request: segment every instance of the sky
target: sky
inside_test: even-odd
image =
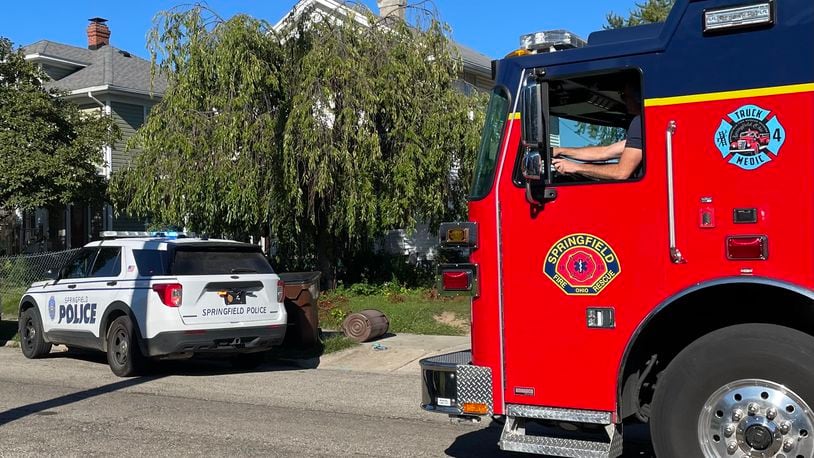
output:
[[[601,29],[608,11],[625,16],[634,5],[634,0],[434,0],[434,4],[442,20],[451,26],[454,40],[492,58],[499,58],[517,48],[521,34],[550,29],[567,29],[586,39],[590,32]],[[105,17],[111,30],[111,45],[145,58],[149,57],[146,47],[146,36],[156,12],[180,5],[189,5],[195,2],[187,0],[149,0],[133,1],[111,0],[44,0],[24,2],[19,0],[6,0],[0,13],[0,35],[8,38],[18,46],[26,45],[44,39],[82,47],[88,46],[85,31],[90,17]],[[208,0],[207,5],[221,16],[227,18],[242,12],[275,23],[295,5],[297,0]],[[367,5],[377,12],[375,0],[362,0]]]

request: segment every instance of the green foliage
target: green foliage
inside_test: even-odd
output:
[[[403,289],[392,284],[388,286],[372,286],[380,291],[372,294],[356,295],[350,292],[355,285],[345,288],[339,288],[332,292],[324,292],[320,297],[320,326],[325,329],[339,329],[347,313],[369,309],[381,310],[390,320],[389,332],[397,333],[402,332],[420,334],[447,335],[461,335],[467,332],[471,313],[469,297],[440,298],[430,289]],[[452,325],[436,318],[445,314],[462,321],[459,326]],[[342,319],[337,319],[333,314],[339,314],[336,310],[340,310]],[[400,296],[400,301],[392,301],[393,296]],[[395,294],[391,291],[403,291],[399,294]]]
[[[279,240],[277,267],[287,269],[319,268],[328,281],[337,273],[337,265],[389,228],[413,228],[417,221],[436,222],[466,214],[466,190],[483,121],[484,96],[466,97],[454,86],[462,64],[448,42],[448,28],[431,17],[423,16],[426,25],[387,21],[368,15],[366,27],[357,21],[311,20],[313,10],[294,18],[278,36],[266,22],[240,15],[226,21],[201,6],[160,13],[149,39],[155,69],[168,75],[169,89],[134,140],[143,150],[131,168],[112,179],[111,192],[116,208],[166,224],[179,224],[198,232],[236,237],[271,234]]]
[[[344,336],[334,336],[326,338],[323,342],[323,349],[322,354],[328,354],[336,352],[355,347],[359,345],[358,343]]]
[[[21,50],[14,48],[10,40],[0,37],[0,207],[26,209],[72,202],[88,202],[95,197],[101,199],[104,195],[104,182],[97,172],[97,167],[103,164],[103,147],[116,140],[118,132],[110,118],[84,115],[76,105],[60,97],[60,93],[45,88],[42,83],[48,79],[35,64],[26,61]]]
[[[333,321],[339,323],[343,322],[347,316],[348,312],[340,308],[335,308],[330,310],[330,315]]]
[[[614,29],[651,23],[664,22],[673,6],[676,0],[647,0],[642,3],[636,2],[634,9],[630,11],[627,18],[623,17],[611,12],[606,15],[607,25],[604,26],[605,29]]]
[[[6,285],[0,285],[0,311],[5,318],[8,319],[12,318],[16,319],[18,313],[19,303],[27,288],[28,287],[10,287]]]

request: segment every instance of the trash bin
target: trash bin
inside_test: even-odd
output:
[[[349,338],[357,342],[367,342],[383,335],[389,330],[389,320],[383,312],[373,309],[367,309],[356,313],[352,313],[346,317],[341,326],[344,334]]]
[[[318,311],[319,281],[322,272],[292,272],[278,274],[280,278],[285,284],[284,290],[285,298],[284,303],[288,317],[288,326],[283,346],[294,346],[309,347],[317,344],[319,340]]]

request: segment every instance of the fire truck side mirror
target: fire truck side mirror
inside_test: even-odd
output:
[[[532,83],[527,85],[523,88],[521,93],[522,109],[521,117],[522,123],[522,142],[525,147],[538,150],[542,148],[544,141],[544,125],[542,103],[542,85],[538,83]]]
[[[539,181],[543,179],[543,159],[541,153],[537,150],[527,150],[524,155],[521,166],[522,172],[522,176],[528,181]]]
[[[522,175],[525,179],[526,183],[526,200],[531,204],[535,206],[542,206],[546,202],[556,198],[556,189],[547,187],[544,179],[545,175],[543,171],[546,163],[541,153],[537,150],[527,149],[522,159],[521,166]]]
[[[550,181],[550,154],[543,155],[543,151],[548,152],[546,137],[546,123],[547,107],[543,95],[548,93],[548,84],[538,78],[545,72],[535,72],[521,92],[521,117],[522,143],[525,151],[521,164],[521,171],[526,183],[526,198],[529,203],[536,206],[542,206],[545,202],[556,198],[556,189],[546,188],[546,181]]]

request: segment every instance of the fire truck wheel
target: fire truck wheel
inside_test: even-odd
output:
[[[652,441],[657,456],[682,458],[692,456],[725,457],[733,456],[796,457],[814,457],[814,414],[810,407],[814,405],[814,337],[793,329],[769,324],[743,324],[717,330],[697,340],[680,352],[659,377],[654,397],[650,424]]]

